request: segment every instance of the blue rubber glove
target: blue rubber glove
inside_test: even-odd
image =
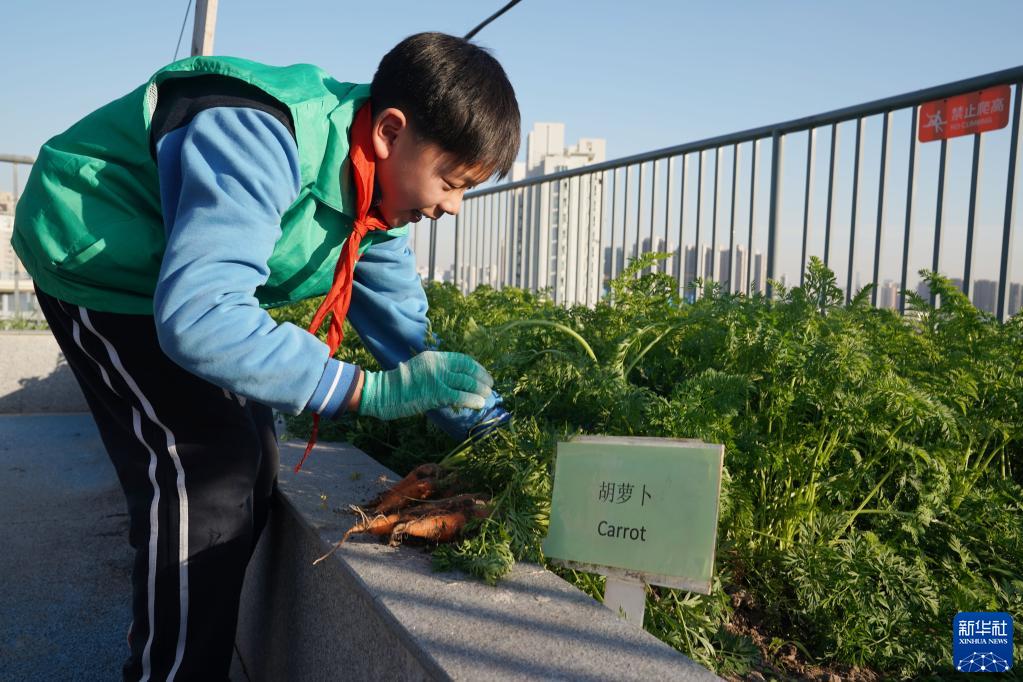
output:
[[[496,429],[509,423],[512,415],[502,405],[503,399],[496,391],[492,391],[482,409],[457,409],[446,407],[429,411],[427,414],[433,423],[453,439],[460,442],[467,439],[477,440],[491,433]]]

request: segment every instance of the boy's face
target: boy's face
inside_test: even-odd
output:
[[[427,218],[437,219],[446,214],[457,214],[465,191],[478,184],[487,177],[479,170],[455,163],[451,155],[435,144],[421,141],[410,127],[404,114],[399,109],[389,108],[374,116],[373,143],[376,156],[375,185],[379,200],[377,206],[385,222],[392,228]]]

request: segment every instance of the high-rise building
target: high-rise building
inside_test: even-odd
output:
[[[879,288],[878,302],[879,308],[898,309],[899,303],[899,283],[888,279],[883,282]]]
[[[505,254],[511,262],[507,264],[513,283],[550,289],[558,303],[596,303],[603,289],[603,273],[599,272],[601,216],[603,205],[603,174],[577,176],[513,192],[513,228],[511,234],[512,248]],[[525,177],[540,177],[605,161],[606,144],[604,139],[582,138],[577,144],[566,147],[564,143],[564,123],[536,123],[527,137]]]
[[[749,293],[766,292],[767,266],[765,255],[758,251],[754,251],[753,258],[753,267],[751,275],[752,280]]]
[[[972,296],[973,302],[976,308],[991,313],[995,313],[998,289],[998,282],[985,279],[979,279],[974,281],[973,285]]]
[[[1023,304],[1023,283],[1012,283],[1009,287],[1008,298],[1006,312],[1007,317],[1012,316],[1019,312]]]

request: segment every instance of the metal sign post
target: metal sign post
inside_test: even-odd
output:
[[[624,617],[629,622],[641,628],[643,624],[645,609],[645,587],[642,581],[625,579],[605,574],[606,580],[604,599],[605,606]]]

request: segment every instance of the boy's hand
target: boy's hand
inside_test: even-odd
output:
[[[431,409],[447,406],[481,409],[490,393],[493,379],[485,369],[469,356],[459,353],[431,351],[424,351],[392,370],[380,372],[364,372],[365,379],[358,410],[359,414],[389,420],[420,414]]]

